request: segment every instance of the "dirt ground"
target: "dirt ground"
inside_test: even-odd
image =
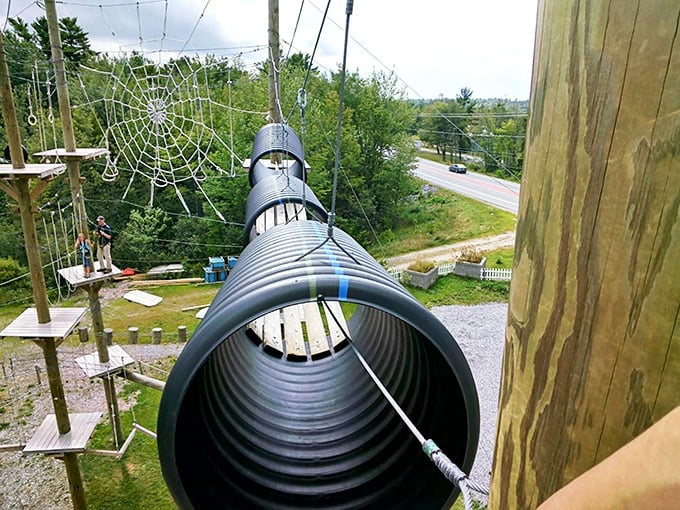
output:
[[[515,231],[488,237],[471,240],[419,251],[406,254],[386,259],[387,265],[390,269],[398,270],[402,270],[415,261],[419,259],[432,261],[436,264],[442,264],[455,261],[458,257],[463,249],[467,247],[475,248],[483,252],[491,251],[496,249],[513,247],[515,242]]]

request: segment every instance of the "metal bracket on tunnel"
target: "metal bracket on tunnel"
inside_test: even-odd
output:
[[[336,241],[332,234],[332,230],[329,226],[328,236],[322,242],[299,257],[294,262],[298,262],[325,245],[329,241],[331,241],[356,264],[361,265],[359,261],[342,246]]]

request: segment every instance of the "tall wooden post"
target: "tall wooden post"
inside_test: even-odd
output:
[[[45,324],[51,320],[35,224],[32,211],[31,194],[28,177],[18,177],[14,188],[4,186],[19,203],[20,212],[31,279],[38,323]],[[15,110],[4,40],[0,33],[0,87],[3,117],[7,131],[13,163],[13,168],[20,169],[24,168],[23,156],[19,157],[22,153],[21,142]],[[70,433],[71,427],[60,374],[55,341],[54,338],[44,338],[40,343],[43,350],[50,389],[59,435]],[[78,457],[76,453],[64,453],[64,461],[74,510],[85,510],[87,506]]]
[[[45,0],[45,8],[50,40],[53,64],[55,71],[57,93],[64,140],[64,148],[67,153],[75,153],[76,147],[68,86],[65,69],[65,65],[56,9],[55,0]],[[80,168],[80,157],[65,157],[69,177],[72,199],[80,232],[84,234],[85,238],[89,239],[89,229],[85,209],[81,183]],[[98,293],[102,284],[93,284],[88,287],[88,295],[96,344],[100,362],[105,363],[109,361],[108,351],[103,339],[103,318]],[[116,396],[114,378],[103,378],[105,394],[109,416],[111,421],[114,443],[117,448],[122,437],[122,430]]]
[[[642,0],[633,5],[626,1],[540,0],[525,165],[522,184],[507,328],[490,509],[534,508],[554,492],[634,438],[680,403],[679,381],[680,365],[680,216],[680,4],[675,0]]]
[[[76,152],[76,146],[68,86],[66,75],[64,58],[55,3],[55,0],[45,0],[46,17],[50,41],[53,64],[55,75],[59,108],[65,152]],[[85,212],[84,201],[81,188],[80,169],[80,163],[78,159],[66,159],[73,204],[79,231],[89,238],[89,229]]]
[[[269,67],[269,112],[270,122],[275,123],[281,123],[281,114],[279,106],[280,100],[279,74],[280,58],[279,8],[279,0],[269,0],[268,21]]]

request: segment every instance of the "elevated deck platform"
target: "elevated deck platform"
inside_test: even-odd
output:
[[[69,414],[69,419],[71,426],[71,431],[65,434],[59,434],[55,415],[51,414],[47,416],[23,449],[23,454],[47,454],[52,455],[76,452],[84,452],[87,444],[102,414],[100,411],[90,413],[79,413]]]
[[[123,275],[120,269],[114,265],[112,265],[112,271],[108,273],[99,272],[99,262],[95,260],[93,270],[87,279],[84,275],[84,270],[82,264],[66,268],[58,269],[58,273],[71,285],[77,287],[91,284],[95,282],[106,280]]]
[[[51,321],[41,324],[38,322],[37,311],[35,308],[28,308],[4,329],[0,333],[0,338],[9,337],[29,338],[33,340],[38,340],[44,338],[56,338],[62,340],[71,334],[86,314],[87,308],[74,307],[70,308],[49,308]]]
[[[109,362],[100,362],[98,352],[94,352],[90,354],[80,357],[75,360],[79,367],[84,371],[88,378],[92,379],[104,376],[114,375],[122,370],[127,366],[132,364],[136,361],[120,346],[119,345],[108,346]]]
[[[11,164],[2,164],[0,167],[0,179],[31,178],[36,178],[43,179],[62,174],[66,169],[66,164],[28,164],[22,169],[14,169]]]
[[[79,161],[92,159],[106,155],[110,152],[103,148],[78,148],[74,151],[68,151],[64,148],[56,148],[40,152],[34,153],[34,157],[39,157],[41,161],[52,160],[59,160],[64,161],[75,160]]]

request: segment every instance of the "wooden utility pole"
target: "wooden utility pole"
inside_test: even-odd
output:
[[[280,45],[279,22],[279,0],[269,0],[268,22],[269,64],[269,117],[271,123],[281,123],[279,74],[280,64]]]
[[[71,114],[70,99],[65,69],[65,65],[57,14],[54,0],[45,0],[45,7],[52,58],[55,75],[59,109],[65,150],[72,153],[76,152],[76,147],[73,123]],[[88,238],[88,228],[81,188],[79,164],[79,160],[66,160],[67,168],[78,229]]]
[[[80,161],[82,157],[76,153],[76,147],[67,79],[65,69],[65,65],[56,9],[55,0],[45,0],[46,17],[50,40],[53,64],[55,71],[57,94],[65,148],[64,158],[67,166],[73,204],[79,231],[84,234],[85,238],[89,240],[89,231],[82,190],[80,170]],[[96,345],[100,363],[109,363],[109,358],[108,350],[103,335],[104,324],[99,297],[99,291],[104,283],[98,282],[86,286],[89,300]],[[107,409],[112,426],[113,439],[116,447],[121,446],[123,436],[115,388],[114,377],[102,377],[107,405]]]
[[[20,134],[18,128],[3,36],[0,32],[0,86],[3,117],[7,131],[13,168],[18,170],[14,187],[3,184],[2,189],[18,201],[32,285],[38,323],[45,324],[51,321],[46,288],[32,208],[32,191],[29,186],[29,176],[22,177],[20,172],[24,167]],[[70,433],[71,427],[60,374],[55,339],[47,337],[38,342],[43,350],[54,411],[59,435]],[[85,510],[87,506],[78,457],[76,453],[66,452],[63,456],[74,510]]]
[[[560,488],[639,435],[680,403],[680,155],[680,40],[677,36],[680,5],[676,0],[642,0],[634,5],[627,2],[572,0],[540,0],[526,154],[521,191],[500,398],[498,427],[489,509],[532,509]]]

